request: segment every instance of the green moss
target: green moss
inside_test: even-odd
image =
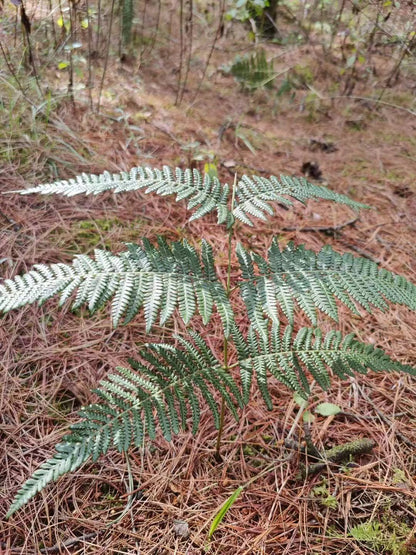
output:
[[[394,485],[403,484],[407,484],[408,480],[406,474],[403,470],[399,468],[395,468],[394,471],[392,480],[392,484]]]
[[[250,457],[254,457],[257,453],[256,449],[251,445],[247,444],[243,446],[243,452],[245,456]]]
[[[336,497],[330,493],[326,480],[324,479],[321,485],[315,487],[312,491],[312,496],[317,499],[317,500],[321,505],[330,509],[335,509],[338,507],[338,503]]]
[[[60,422],[67,423],[67,415],[71,414],[76,409],[78,404],[74,398],[73,394],[70,392],[67,393],[65,392],[60,395],[59,399],[53,402],[49,407],[48,414],[53,418],[55,422]]]
[[[136,242],[139,236],[139,230],[143,227],[143,223],[139,218],[133,221],[123,221],[116,217],[112,218],[106,218],[86,220],[82,220],[74,223],[69,231],[63,228],[57,228],[52,234],[51,239],[60,249],[68,254],[88,254],[96,248],[108,250],[113,250],[115,243]]]
[[[384,515],[381,521],[374,520],[365,522],[351,528],[349,535],[355,539],[366,544],[376,552],[381,554],[388,553],[392,555],[407,555],[411,553],[406,544],[407,539],[411,533],[411,529],[405,522],[398,522],[394,517],[394,513],[389,513]]]

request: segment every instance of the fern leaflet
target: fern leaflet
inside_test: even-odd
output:
[[[291,390],[297,392],[306,399],[309,394],[308,371],[324,391],[330,387],[329,369],[343,380],[357,372],[365,375],[369,369],[378,372],[400,371],[416,375],[416,368],[394,361],[382,350],[355,340],[353,334],[343,337],[339,331],[330,331],[324,337],[320,329],[302,327],[294,338],[292,326],[287,326],[281,334],[278,326],[272,326],[268,337],[266,339],[251,326],[246,341],[237,328],[233,332],[236,346],[238,351],[244,402],[248,403],[253,374],[255,374],[259,388],[268,408],[272,410],[272,401],[268,388],[268,372]]]
[[[402,277],[381,268],[375,263],[367,259],[347,254],[338,254],[327,244],[318,254],[301,246],[296,247],[292,242],[280,250],[277,240],[273,240],[266,260],[257,254],[248,252],[239,244],[237,250],[243,280],[240,284],[241,292],[251,321],[260,332],[261,325],[254,322],[262,322],[261,313],[265,314],[275,323],[279,320],[277,306],[279,306],[291,324],[293,323],[295,302],[307,315],[313,324],[317,323],[317,308],[334,320],[338,320],[337,300],[359,315],[356,303],[369,312],[374,307],[384,310],[388,307],[387,301],[416,309],[416,286]],[[257,264],[258,271],[254,270]]]
[[[203,175],[197,170],[172,169],[165,165],[161,170],[138,166],[127,172],[116,174],[105,172],[99,175],[85,174],[72,178],[17,191],[13,191],[24,195],[33,193],[46,194],[61,194],[67,196],[72,196],[83,193],[96,195],[108,190],[116,193],[144,189],[145,193],[154,192],[160,196],[176,195],[176,200],[188,199],[188,209],[193,211],[190,221],[201,217],[213,211],[217,212],[218,223],[226,223],[228,228],[232,225],[235,218],[251,226],[253,225],[251,218],[255,217],[266,220],[266,214],[273,215],[273,209],[269,203],[276,202],[290,207],[293,202],[286,197],[305,203],[309,199],[323,199],[344,204],[356,210],[370,207],[352,200],[346,196],[332,191],[326,187],[312,184],[305,179],[281,175],[280,180],[274,176],[267,178],[256,176],[249,177],[245,175],[239,180],[236,188],[235,205],[231,213],[228,207],[230,194],[229,185],[222,185],[216,177],[208,174]]]
[[[213,211],[217,212],[218,223],[230,223],[230,215],[227,205],[229,194],[229,186],[221,184],[217,178],[208,174],[201,175],[200,171],[187,169],[183,171],[179,168],[172,169],[167,166],[163,166],[162,170],[139,166],[132,169],[128,172],[113,174],[107,172],[97,175],[84,173],[76,177],[17,191],[13,191],[24,195],[33,193],[44,194],[60,194],[71,197],[79,194],[96,195],[106,191],[117,193],[142,189],[147,193],[153,192],[161,196],[176,195],[176,201],[188,199],[188,209],[193,211],[190,221],[201,217]]]
[[[239,57],[235,60],[230,69],[231,73],[242,88],[251,91],[263,87],[272,87],[272,83],[278,74],[274,70],[273,59],[268,63],[264,49],[260,49],[259,51],[249,56]]]
[[[96,250],[94,259],[84,255],[77,256],[71,264],[35,265],[31,271],[21,276],[5,280],[0,286],[0,311],[5,312],[36,301],[40,303],[60,293],[60,306],[76,291],[74,309],[86,304],[91,312],[98,310],[112,298],[111,314],[114,327],[122,321],[129,322],[143,305],[147,332],[151,329],[159,313],[162,326],[168,320],[177,306],[183,321],[187,324],[197,311],[205,323],[209,322],[215,305],[221,317],[225,332],[228,336],[234,318],[232,309],[225,292],[216,275],[211,247],[203,240],[201,259],[195,250],[186,242],[168,244],[164,238],[158,237],[158,248],[145,239],[142,246],[129,244],[128,251],[116,256],[106,251]]]
[[[22,487],[17,494],[8,512],[9,517],[36,494],[61,476],[76,469],[89,459],[96,460],[111,448],[116,448],[119,452],[125,451],[132,445],[142,448],[146,434],[154,439],[158,424],[165,438],[170,441],[173,434],[187,428],[188,419],[192,419],[192,432],[196,432],[199,425],[201,409],[197,391],[211,409],[217,429],[220,422],[220,411],[212,391],[219,392],[234,416],[238,420],[235,404],[243,405],[239,389],[228,372],[224,370],[202,338],[191,332],[191,340],[176,337],[181,348],[163,344],[150,344],[140,352],[140,361],[130,360],[131,368],[118,368],[117,373],[110,375],[100,383],[100,389],[95,390],[101,402],[84,407],[80,412],[81,421],[71,426],[71,431],[56,448],[56,453],[53,458],[45,462]]]
[[[267,219],[267,215],[273,215],[273,209],[270,205],[270,202],[276,202],[288,206],[292,206],[292,201],[286,197],[305,203],[309,199],[323,199],[346,205],[356,210],[370,207],[367,205],[354,201],[348,197],[330,190],[326,187],[312,184],[303,178],[298,178],[281,175],[280,180],[274,176],[267,178],[256,176],[249,177],[245,175],[239,181],[236,188],[236,205],[233,210],[233,216],[248,225],[253,226],[252,217],[256,217],[263,220]]]

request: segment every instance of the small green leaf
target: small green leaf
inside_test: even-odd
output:
[[[244,488],[243,486],[239,486],[225,502],[220,509],[214,518],[212,523],[208,534],[208,538],[211,539],[217,528],[222,521],[228,511],[242,492]]]
[[[348,58],[346,62],[346,67],[349,68],[353,67],[356,61],[357,57],[356,52],[349,57]]]
[[[320,404],[315,408],[315,412],[323,416],[330,416],[335,415],[341,412],[341,408],[333,403],[329,403],[325,402]]]
[[[65,28],[66,31],[69,32],[71,27],[71,25],[69,21],[65,21],[63,17],[61,15],[57,20],[57,25],[62,28]]]
[[[218,178],[218,173],[216,164],[211,162],[207,162],[204,166],[204,173],[208,174],[211,178],[212,177]]]
[[[68,67],[69,66],[69,62],[60,62],[57,67],[58,67],[59,70],[62,70]]]
[[[307,406],[307,402],[300,394],[296,393],[293,396],[293,401],[300,407],[304,408]]]
[[[305,411],[303,414],[303,421],[306,423],[311,423],[315,420],[315,416],[309,411]]]

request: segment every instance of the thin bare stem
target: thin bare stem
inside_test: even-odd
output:
[[[177,91],[175,101],[175,105],[178,105],[179,101],[182,81],[183,62],[184,50],[183,24],[183,0],[180,0],[179,17],[180,44],[180,58],[179,63],[178,80]]]
[[[225,4],[225,0],[221,0],[220,5],[220,10],[218,24],[216,31],[205,65],[202,76],[196,91],[191,104],[195,102],[201,89],[203,83],[205,79],[211,58],[215,48],[215,46],[222,33],[224,22]]]
[[[192,54],[193,36],[193,0],[188,0],[189,5],[188,9],[188,13],[185,22],[185,34],[187,38],[187,55],[185,72],[181,86],[178,103],[180,105],[182,101],[188,79]]]
[[[230,226],[228,234],[228,259],[227,268],[226,291],[227,298],[229,298],[231,293],[231,272],[232,242],[234,231],[234,224]],[[220,422],[216,444],[216,457],[220,459],[220,449],[222,436],[224,427],[225,405],[225,401],[222,397],[221,403]],[[229,370],[228,361],[228,346],[229,342],[228,337],[225,336],[223,346],[223,359],[224,369],[228,371]],[[237,183],[237,174],[235,174],[231,203],[231,212],[234,206],[236,185]]]
[[[107,43],[106,55],[104,65],[103,72],[100,84],[97,106],[97,111],[99,114],[102,93],[104,82],[108,64],[110,47],[112,32],[112,27],[114,15],[115,1],[116,0],[112,0],[110,16],[109,27],[107,38],[108,42]]]
[[[92,86],[93,86],[92,67],[92,34],[90,14],[89,0],[86,0],[87,18],[88,42],[88,80],[87,85],[88,93],[90,108],[93,109]]]

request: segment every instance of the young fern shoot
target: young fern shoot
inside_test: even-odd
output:
[[[161,236],[155,245],[144,239],[140,244],[128,244],[126,251],[116,255],[97,249],[94,258],[80,254],[69,264],[37,264],[27,274],[4,280],[0,285],[0,311],[4,312],[59,296],[61,306],[73,298],[73,309],[85,304],[92,313],[110,302],[112,325],[127,324],[142,310],[148,333],[158,320],[163,327],[176,311],[187,327],[187,336],[172,336],[172,343],[144,345],[126,367],[121,367],[102,381],[96,392],[97,402],[79,411],[80,419],[57,446],[55,455],[40,466],[19,490],[8,512],[9,517],[52,481],[78,468],[89,459],[96,460],[113,447],[122,452],[133,446],[140,447],[156,436],[158,427],[167,440],[189,426],[195,434],[199,426],[202,403],[209,408],[219,432],[217,446],[219,450],[225,408],[237,419],[240,409],[249,403],[253,388],[257,386],[268,408],[272,408],[273,401],[269,388],[270,376],[307,399],[310,381],[314,380],[325,390],[329,388],[332,373],[343,379],[356,373],[402,371],[416,376],[416,369],[392,359],[380,349],[357,341],[351,334],[343,336],[337,329],[324,333],[318,325],[323,316],[337,323],[340,303],[356,314],[374,309],[386,310],[391,302],[416,310],[416,286],[402,277],[380,268],[370,260],[336,252],[328,245],[317,253],[292,243],[282,248],[277,238],[273,239],[266,258],[238,244],[235,248],[240,270],[239,278],[233,283],[231,279],[231,262],[237,221],[253,227],[255,218],[266,220],[273,215],[275,203],[289,207],[296,201],[304,203],[309,199],[320,199],[343,204],[355,210],[369,207],[322,186],[312,185],[305,180],[286,176],[265,178],[242,176],[231,188],[214,177],[191,170],[138,168],[118,174],[87,175],[23,190],[19,194],[98,194],[105,191],[120,193],[139,189],[162,196],[175,195],[177,201],[186,200],[193,221],[215,211],[218,223],[228,230],[228,261],[226,282],[222,281],[216,269],[214,250],[205,237],[198,251],[186,241],[171,243]],[[219,314],[224,333],[222,358],[216,357],[202,335],[191,328],[194,315],[200,315],[204,327],[208,326],[215,311]],[[241,298],[246,312],[244,326],[238,325],[230,295],[232,287]],[[303,310],[313,327],[296,326],[296,315]],[[230,366],[228,354],[232,342],[238,359]]]

